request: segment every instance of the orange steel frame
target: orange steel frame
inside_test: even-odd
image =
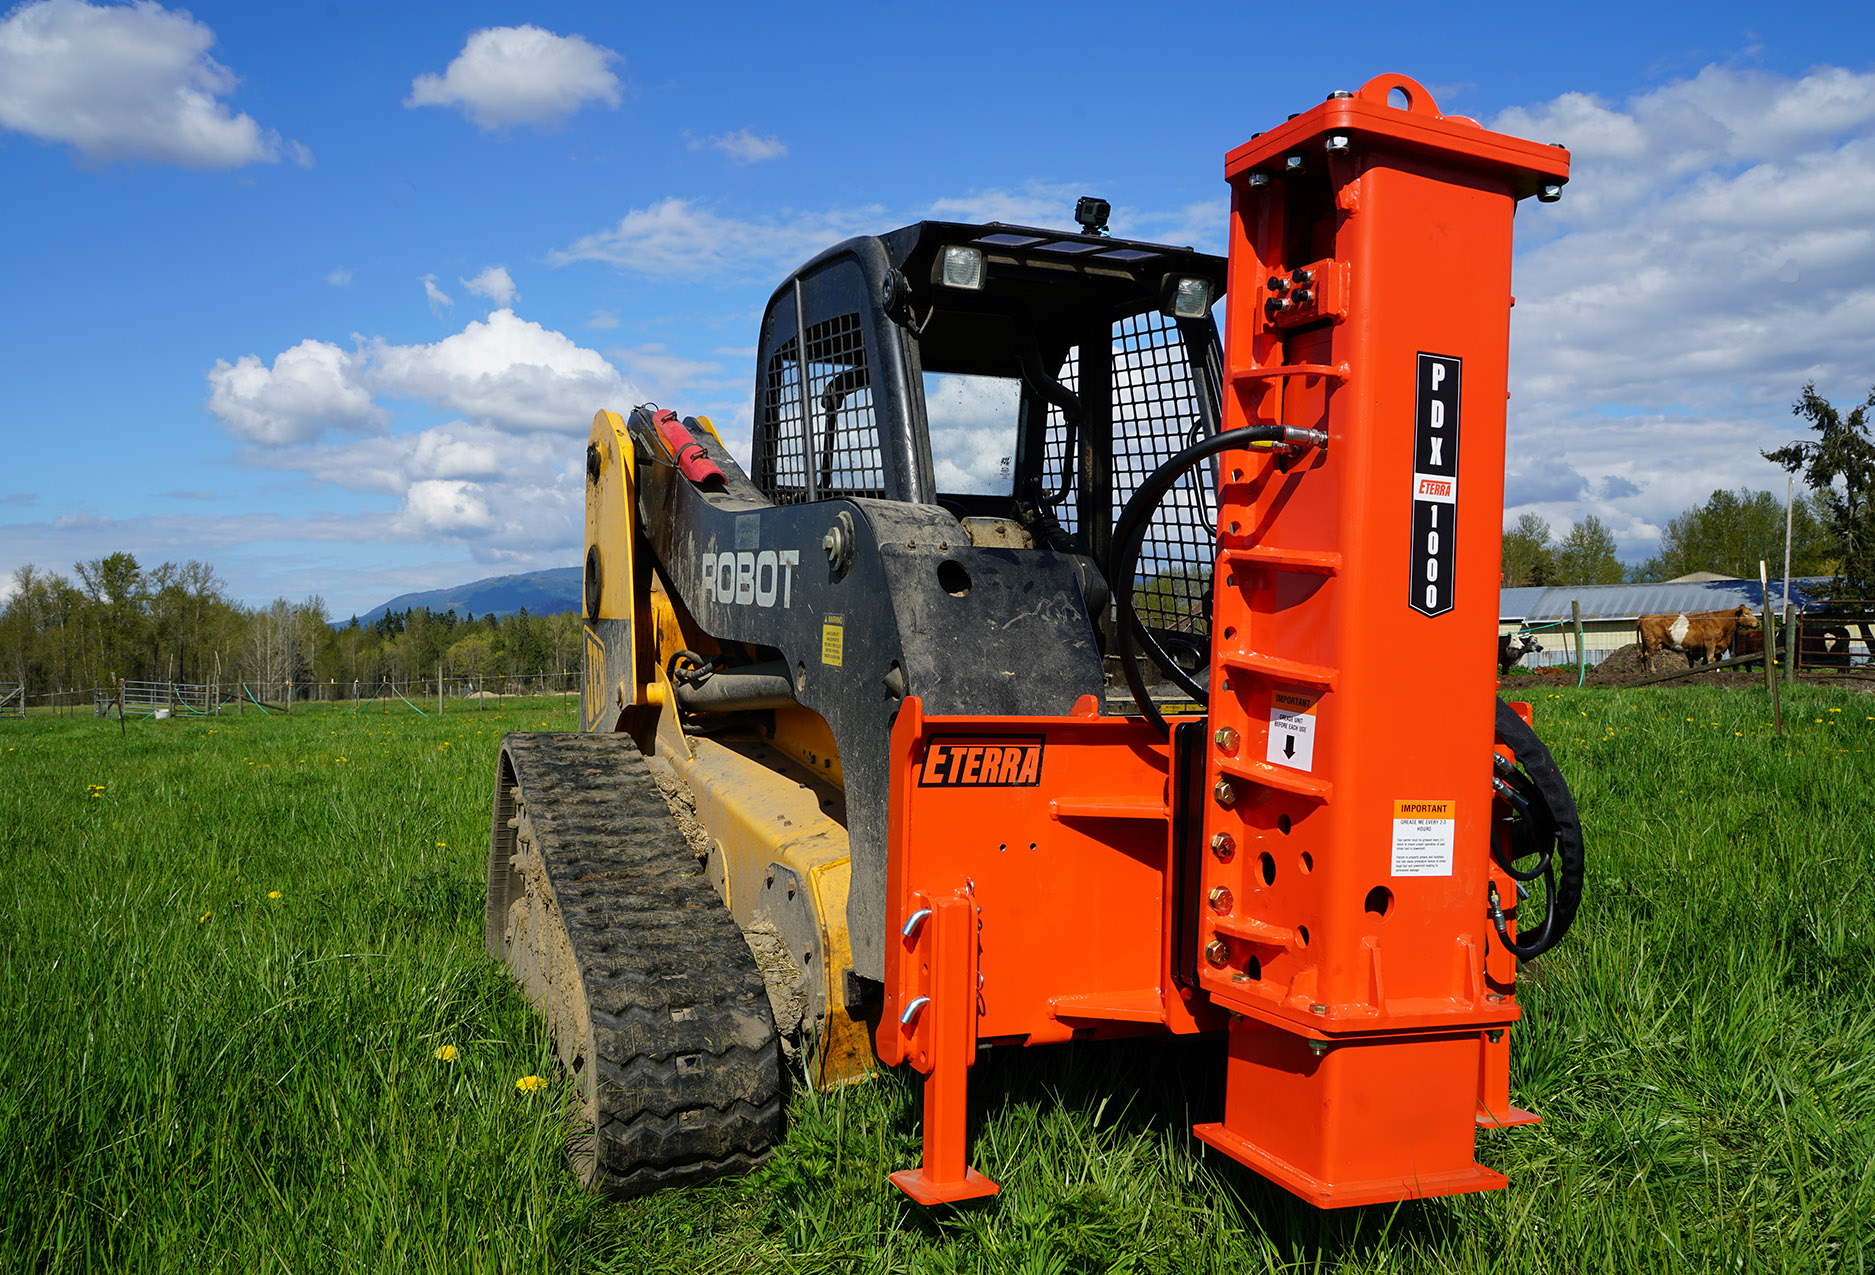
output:
[[[1040,1044],[1085,1036],[1229,1030],[1225,1118],[1194,1130],[1206,1142],[1323,1208],[1502,1187],[1506,1179],[1474,1162],[1475,1129],[1535,1120],[1508,1103],[1508,1027],[1518,1019],[1514,961],[1490,931],[1486,884],[1514,899],[1515,885],[1489,857],[1497,807],[1491,785],[1513,207],[1519,199],[1567,180],[1568,154],[1443,115],[1417,82],[1383,75],[1233,150],[1224,429],[1273,423],[1327,432],[1323,449],[1226,451],[1218,457],[1219,521],[1203,789],[1181,818],[1170,744],[1139,718],[1101,717],[1091,697],[1064,719],[929,718],[908,698],[894,729],[885,1010],[875,1038],[879,1058],[925,1072],[924,1164],[892,1179],[926,1204],[995,1192],[965,1161],[963,1096],[979,1042]],[[985,760],[1041,746],[1032,783],[984,783]],[[1195,937],[1177,916],[1182,864],[1203,903]],[[954,750],[977,769],[964,784],[948,768]]]

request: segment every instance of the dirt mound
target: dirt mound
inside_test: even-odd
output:
[[[1617,649],[1589,671],[1585,681],[1585,685],[1611,685],[1624,683],[1638,677],[1684,671],[1691,666],[1683,653],[1664,650],[1657,653],[1651,671],[1647,666],[1638,643],[1631,643]]]

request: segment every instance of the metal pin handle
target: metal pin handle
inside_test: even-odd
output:
[[[899,1021],[902,1026],[909,1026],[925,1006],[930,1003],[930,996],[919,996],[909,1003],[900,1016]]]
[[[906,920],[901,930],[902,937],[911,938],[925,920],[932,915],[932,908],[921,908],[912,913]]]

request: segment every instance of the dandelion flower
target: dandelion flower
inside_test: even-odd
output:
[[[439,841],[435,843],[436,848],[447,848],[447,843],[445,842]]]
[[[457,1050],[455,1046],[450,1044],[446,1044],[437,1047],[432,1054],[435,1059],[445,1062],[454,1062],[457,1056]]]
[[[198,924],[205,922],[212,916],[212,910],[204,912],[198,919]]]
[[[278,899],[282,897],[282,892],[278,890],[271,890],[267,896],[271,899]]]
[[[516,1089],[524,1093],[533,1093],[546,1088],[548,1083],[544,1078],[538,1075],[528,1075],[517,1080]]]

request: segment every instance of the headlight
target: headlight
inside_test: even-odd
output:
[[[1210,281],[1196,277],[1179,277],[1175,283],[1172,311],[1175,317],[1195,319],[1206,317],[1213,301]]]
[[[977,248],[958,246],[946,246],[944,250],[941,277],[941,281],[945,286],[975,290],[981,289],[984,281],[985,263],[984,254]]]

